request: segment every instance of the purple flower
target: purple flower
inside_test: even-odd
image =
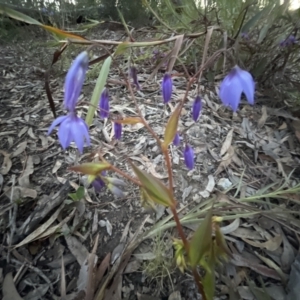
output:
[[[61,116],[54,120],[50,127],[48,131],[48,136],[54,128],[59,125],[58,136],[61,145],[65,150],[70,144],[70,143],[74,141],[78,148],[81,154],[83,152],[83,148],[85,140],[88,147],[90,144],[90,139],[88,130],[88,126],[86,125],[85,121],[78,117],[75,112],[71,112],[65,116]]]
[[[108,118],[109,114],[109,98],[108,91],[105,87],[101,94],[100,99],[99,105],[100,111],[100,117],[103,118]]]
[[[77,102],[82,88],[89,62],[88,54],[85,50],[77,56],[70,68],[67,74],[65,82],[64,91],[65,89],[64,96],[64,108],[70,111],[74,111]]]
[[[114,134],[116,139],[119,140],[121,139],[122,133],[122,124],[115,122],[114,123]]]
[[[92,183],[92,185],[94,188],[96,192],[100,192],[103,187],[105,186],[105,182],[99,177],[97,177]]]
[[[135,67],[132,67],[130,70],[130,74],[133,79],[133,81],[136,86],[137,90],[140,90],[140,87],[137,76],[137,71]]]
[[[175,134],[175,136],[173,142],[174,146],[179,146],[180,142],[180,136],[178,132]]]
[[[192,108],[192,118],[196,123],[199,118],[202,108],[202,104],[201,97],[198,95],[197,95],[194,101]]]
[[[220,86],[219,96],[221,100],[224,105],[229,106],[235,111],[237,110],[241,97],[242,93],[244,93],[250,105],[254,105],[254,100],[255,84],[252,75],[248,72],[239,68],[238,66],[235,66],[230,72],[224,79]]]
[[[125,196],[124,192],[121,189],[114,185],[110,183],[107,186],[109,189],[114,195],[115,196],[118,198],[121,198]]]
[[[287,47],[292,45],[296,43],[297,43],[297,41],[294,35],[290,35],[289,37],[284,40],[280,42],[280,46],[283,47]]]
[[[170,74],[168,73],[166,73],[163,78],[161,89],[162,89],[163,98],[164,104],[168,103],[170,101],[172,94],[172,79]]]
[[[242,32],[241,34],[241,38],[247,40],[249,40],[249,34],[245,32]]]
[[[194,167],[194,152],[190,145],[186,144],[184,151],[184,160],[186,165],[188,169],[192,170]]]

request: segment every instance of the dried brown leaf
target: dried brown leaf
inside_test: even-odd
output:
[[[10,170],[12,166],[12,162],[10,158],[10,154],[7,153],[7,152],[0,150],[0,155],[1,153],[4,157],[1,168],[1,174],[4,175],[8,174],[8,173]]]
[[[27,145],[27,141],[23,141],[25,142],[20,143],[17,148],[13,153],[11,157],[14,158],[12,157],[17,157],[19,155],[25,150]]]
[[[228,133],[224,142],[221,148],[220,155],[221,156],[223,156],[228,150],[231,145],[233,136],[233,127]]]
[[[280,246],[282,242],[282,235],[275,235],[275,236],[269,239],[268,241],[260,243],[261,242],[252,241],[245,238],[241,238],[244,239],[242,240],[253,246],[256,247],[269,250],[269,251],[273,251],[277,250]]]
[[[29,177],[32,173],[33,175],[34,169],[33,164],[33,160],[32,156],[28,156],[26,163],[26,166],[24,171],[21,176],[21,177],[18,178],[19,185],[23,187],[30,187],[30,179]]]
[[[86,248],[78,239],[73,236],[69,235],[66,235],[64,236],[69,249],[71,252],[75,257],[80,266],[82,266],[89,254],[88,250]],[[64,225],[63,229],[65,230],[69,230],[68,229],[67,225]]]
[[[99,286],[100,283],[107,269],[109,268],[110,264],[111,255],[109,252],[102,261],[96,272],[95,279],[95,286]]]
[[[29,243],[39,238],[51,225],[57,218],[64,206],[64,204],[62,204],[53,214],[46,222],[39,227],[33,232],[27,236],[27,237],[14,247],[15,248],[17,248],[21,246]]]
[[[232,161],[232,159],[235,153],[234,149],[231,145],[227,151],[227,153],[222,160],[217,169],[215,173],[215,175],[218,175],[220,173],[230,165]]]
[[[281,280],[280,276],[278,274],[275,270],[269,268],[263,265],[255,263],[255,262],[248,260],[242,256],[238,254],[232,254],[233,259],[231,261],[235,266],[246,267],[264,276],[278,280]]]
[[[262,109],[262,115],[258,122],[258,128],[262,128],[264,125],[268,117],[267,110],[266,106],[263,106]]]
[[[7,273],[4,279],[2,287],[2,292],[3,300],[23,300],[18,293],[14,283],[12,273],[10,272],[11,273]]]
[[[272,260],[265,257],[264,257],[255,251],[255,255],[261,259],[266,265],[275,270],[280,277],[280,279],[284,282],[286,282],[288,277],[281,269],[281,268],[277,266],[275,262],[272,261]]]
[[[239,228],[232,232],[231,231],[231,235],[238,237],[243,238],[254,240],[263,240],[264,238],[256,231],[252,230],[249,228]]]
[[[295,256],[293,248],[286,237],[284,233],[285,232],[281,232],[283,239],[283,251],[281,257],[281,266],[283,270],[283,271],[288,272],[290,271],[291,266],[293,263],[295,259]]]

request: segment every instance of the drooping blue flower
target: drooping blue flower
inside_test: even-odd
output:
[[[130,70],[130,74],[133,79],[133,81],[138,91],[139,89],[140,91],[140,87],[137,76],[137,71],[135,67],[131,67]]]
[[[68,72],[65,80],[64,91],[64,108],[70,111],[75,111],[75,107],[79,97],[85,78],[88,67],[89,59],[88,54],[85,50],[84,52],[80,53],[73,62]]]
[[[226,106],[230,106],[234,112],[236,111],[240,102],[242,93],[244,93],[246,97],[248,102],[252,105],[254,104],[254,100],[255,84],[252,75],[248,72],[240,68],[236,65],[223,80],[220,86],[219,96],[222,102]]]
[[[201,97],[198,95],[197,95],[194,101],[192,108],[192,117],[195,122],[197,122],[199,118],[202,108],[202,104]]]
[[[179,146],[180,142],[180,136],[178,132],[177,131],[173,140],[174,147],[175,146]]]
[[[61,116],[54,120],[50,127],[48,131],[48,136],[55,127],[59,125],[58,136],[61,145],[65,150],[70,144],[70,143],[74,141],[78,148],[81,154],[83,152],[84,142],[89,146],[90,144],[90,139],[87,125],[84,120],[77,116],[75,112],[71,112],[65,116]]]
[[[101,94],[100,99],[99,105],[100,111],[100,117],[103,118],[108,118],[109,114],[109,98],[108,91],[105,87]]]
[[[188,169],[192,170],[194,167],[194,152],[192,148],[189,144],[186,144],[184,151],[184,160],[186,165]]]
[[[120,140],[122,135],[122,124],[115,122],[114,123],[114,135],[117,140]]]
[[[164,104],[168,103],[171,99],[172,93],[172,79],[170,74],[168,73],[166,73],[163,78],[162,84],[161,86],[163,97]]]

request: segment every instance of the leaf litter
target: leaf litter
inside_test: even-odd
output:
[[[69,201],[68,195],[78,188],[82,179],[67,170],[69,165],[86,158],[77,155],[73,149],[62,151],[54,138],[45,136],[52,117],[51,112],[45,105],[44,79],[36,72],[27,72],[31,65],[35,65],[36,57],[26,53],[27,62],[14,62],[6,61],[3,66],[6,75],[1,85],[0,135],[1,211],[4,224],[1,234],[4,241],[8,240],[15,250],[4,249],[1,254],[18,275],[15,285],[11,273],[7,273],[3,282],[3,297],[18,299],[41,296],[51,300],[54,294],[64,297],[78,296],[82,290],[89,299],[114,299],[108,297],[133,294],[136,290],[137,299],[156,294],[158,300],[164,292],[171,299],[181,299],[193,285],[172,287],[165,279],[163,290],[158,284],[151,287],[151,280],[143,275],[143,262],[157,257],[152,248],[152,239],[159,230],[155,229],[156,223],[161,224],[160,231],[170,221],[168,210],[161,210],[158,219],[155,212],[150,211],[151,218],[147,218],[149,211],[142,209],[138,194],[134,187],[124,200],[116,199],[106,191],[96,195],[89,187],[85,187],[85,197],[77,203]],[[250,281],[241,275],[234,288],[242,299],[254,299],[255,290],[262,291],[264,286],[256,279],[259,275],[268,294],[276,300],[283,294],[292,299],[297,292],[292,281],[299,277],[297,250],[300,244],[296,237],[300,232],[300,224],[298,220],[299,202],[299,182],[300,166],[299,162],[300,120],[289,113],[264,106],[250,107],[246,105],[231,120],[231,114],[219,104],[214,87],[210,91],[206,86],[203,90],[203,109],[199,124],[190,128],[190,118],[188,113],[183,114],[179,130],[185,130],[189,141],[196,150],[196,171],[188,172],[183,167],[180,149],[170,147],[174,164],[174,183],[180,211],[186,230],[194,231],[203,217],[201,211],[207,204],[210,198],[223,193],[215,212],[224,217],[222,228],[233,255],[229,263],[237,274],[247,273]],[[118,164],[121,169],[127,169],[128,165],[123,159],[124,154],[130,153],[130,157],[145,170],[161,180],[167,179],[166,171],[162,165],[159,150],[141,125],[125,126],[125,139],[117,144],[112,144],[112,126],[108,123],[100,130],[96,126],[91,128],[91,139],[101,142],[97,150]],[[138,102],[144,99],[141,109],[144,116],[158,134],[163,134],[164,128],[162,123],[174,108],[173,103],[164,109],[159,92],[159,85],[150,69],[146,71],[147,88],[136,96]],[[112,96],[112,109],[123,114],[134,113],[134,107],[125,94],[120,93]],[[63,95],[61,81],[53,78],[51,82],[55,102],[58,108]],[[229,294],[224,277],[218,276],[217,289],[219,294]],[[177,97],[183,97],[186,82],[174,80]],[[1,46],[3,56],[19,49]],[[138,253],[133,251],[145,245],[148,252]],[[170,237],[175,233],[170,229],[166,229],[166,236]],[[180,279],[176,273],[170,275],[173,281]],[[89,100],[90,93],[84,90],[84,96]],[[280,288],[276,296],[272,291],[275,287]],[[239,217],[231,218],[231,212],[237,213]],[[111,32],[111,36],[119,38],[117,32]],[[59,255],[53,255],[54,249],[59,249]],[[80,109],[86,113],[87,107],[83,105]],[[286,284],[290,290],[283,291]],[[23,262],[30,262],[30,267]]]

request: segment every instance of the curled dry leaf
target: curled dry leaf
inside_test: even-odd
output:
[[[230,147],[232,142],[233,134],[233,127],[228,133],[224,142],[221,149],[220,154],[222,157],[225,154]]]
[[[12,166],[12,162],[10,158],[10,154],[7,153],[7,152],[0,150],[0,155],[1,153],[4,157],[3,162],[1,168],[1,174],[4,175],[8,174],[8,173],[10,170]]]
[[[29,187],[30,185],[30,179],[29,177],[32,173],[33,175],[34,169],[33,164],[33,160],[32,156],[28,156],[26,163],[26,165],[25,169],[23,173],[19,178],[18,181],[20,186],[25,187]]]
[[[270,251],[274,251],[278,249],[280,246],[282,242],[282,235],[275,235],[275,236],[269,239],[268,241],[260,243],[261,242],[252,241],[245,238],[242,238],[245,242],[255,247],[262,248],[266,249]]]
[[[111,237],[112,233],[112,226],[110,222],[108,221],[110,220],[106,220],[106,228],[107,232]]]
[[[17,148],[13,153],[11,157],[14,158],[12,157],[16,157],[18,156],[25,150],[27,145],[27,141],[23,141],[25,142],[20,143]]]
[[[258,122],[258,128],[262,128],[264,125],[268,117],[267,111],[267,107],[265,106],[263,106],[262,109],[262,115]]]

